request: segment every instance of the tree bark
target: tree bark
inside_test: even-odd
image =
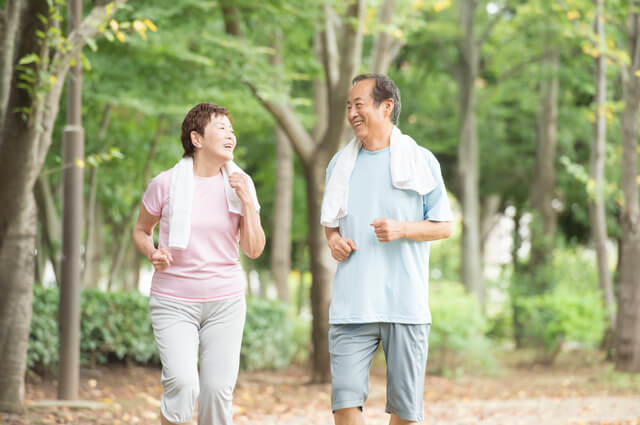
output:
[[[102,248],[101,243],[103,242],[101,224],[99,215],[102,212],[97,207],[97,193],[99,170],[99,166],[91,166],[89,178],[89,196],[86,208],[86,221],[85,240],[84,263],[82,278],[84,287],[98,287],[100,260],[101,256],[99,252]],[[107,134],[113,105],[108,104],[105,107],[97,139],[99,146],[105,146],[105,141]]]
[[[57,286],[59,286],[61,281],[60,260],[60,250],[62,222],[56,206],[48,178],[41,174],[37,179],[34,190],[39,219],[41,226],[41,235],[43,246],[46,250],[46,257],[51,262]]]
[[[606,46],[606,41],[604,25],[604,0],[597,0],[595,21],[599,55],[596,59],[596,73],[595,77],[596,91],[596,102],[595,106],[596,118],[594,133],[594,143],[591,153],[591,177],[594,183],[594,191],[590,206],[591,227],[597,256],[599,280],[610,328],[615,329],[616,318],[615,313],[615,298],[608,259],[607,243],[608,237],[607,232],[605,203],[604,199],[606,142],[606,59],[604,53]]]
[[[312,327],[312,341],[313,345],[312,362],[313,367],[312,374],[312,381],[319,383],[330,382],[331,374],[329,360],[328,338],[329,322],[329,308],[331,297],[331,289],[333,276],[335,272],[335,262],[331,257],[326,241],[323,227],[319,225],[324,182],[326,161],[321,161],[305,169],[307,193],[307,210],[309,227],[310,265],[312,274],[311,293]]]
[[[555,162],[557,138],[558,86],[559,56],[557,48],[546,42],[544,61],[543,60],[545,74],[541,83],[541,89],[540,108],[538,120],[538,137],[535,175],[532,190],[532,206],[537,213],[538,225],[532,226],[531,257],[530,265],[533,271],[540,265],[548,264],[552,249],[556,226],[556,214],[552,204],[555,188]]]
[[[463,224],[462,241],[462,263],[461,270],[462,280],[469,293],[473,294],[480,303],[484,305],[484,294],[483,271],[481,257],[481,248],[478,170],[478,158],[477,135],[475,108],[475,81],[477,76],[479,64],[479,47],[474,35],[475,12],[477,5],[474,0],[462,0],[460,4],[460,23],[463,35],[458,44],[459,58],[459,65],[458,74],[461,112],[460,129],[460,142],[458,152],[459,161],[458,170],[462,195]]]
[[[291,232],[293,185],[294,170],[293,165],[293,151],[286,135],[280,127],[276,127],[275,131],[276,147],[276,190],[274,208],[274,215],[271,256],[272,261],[271,268],[279,299],[287,303],[289,302],[289,293],[288,278],[291,265]]]
[[[0,121],[0,128],[3,127],[3,120],[6,114],[7,107],[13,76],[15,60],[15,47],[17,43],[16,36],[18,35],[21,13],[26,5],[26,1],[14,0],[9,0],[3,11],[2,9],[0,33],[3,40],[0,49]]]
[[[616,369],[623,371],[636,373],[640,372],[640,305],[640,236],[640,207],[638,203],[637,163],[638,135],[638,124],[640,101],[640,79],[636,75],[640,67],[640,15],[638,11],[640,1],[635,0],[630,4],[629,23],[629,40],[631,64],[624,82],[624,108],[622,120],[622,141],[623,145],[622,166],[622,176],[623,204],[620,217],[622,231],[619,290],[616,341]]]

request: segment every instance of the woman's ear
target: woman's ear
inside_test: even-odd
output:
[[[192,144],[195,148],[201,148],[202,146],[202,144],[200,140],[199,135],[196,131],[191,131],[190,136]]]

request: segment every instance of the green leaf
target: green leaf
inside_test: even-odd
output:
[[[34,53],[31,53],[31,54],[24,56],[19,62],[20,65],[23,65],[31,63],[39,63],[40,59],[39,56]]]

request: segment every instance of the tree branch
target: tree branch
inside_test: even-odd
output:
[[[292,143],[295,150],[303,163],[308,164],[312,159],[315,144],[313,140],[293,111],[288,105],[284,105],[268,101],[262,97],[254,86],[247,82],[246,83],[256,99],[269,111],[276,120],[278,124],[285,132]]]
[[[346,117],[346,103],[352,79],[359,68],[361,62],[362,40],[364,24],[366,13],[366,0],[356,0],[351,5],[345,18],[343,41],[342,49],[340,53],[340,60],[339,79],[336,85],[329,93],[329,123],[333,124],[328,127],[323,139],[316,149],[334,153],[341,144],[341,138],[345,127]],[[352,24],[351,20],[355,20],[356,24]]]
[[[386,73],[389,65],[392,60],[390,57],[392,44],[394,39],[390,33],[383,29],[378,34],[374,41],[372,49],[372,61],[371,73]],[[394,0],[386,0],[380,10],[379,17],[380,24],[383,26],[389,26],[392,22],[394,4]]]
[[[42,105],[42,116],[41,123],[43,130],[40,134],[35,153],[37,156],[37,160],[35,169],[39,172],[42,167],[52,139],[52,135],[54,124],[59,108],[59,102],[66,75],[70,67],[71,61],[79,56],[88,39],[98,36],[100,26],[104,24],[117,9],[124,4],[128,0],[115,0],[109,5],[102,7],[94,7],[90,14],[83,20],[79,28],[71,33],[68,38],[71,46],[74,46],[70,50],[65,52],[57,51],[51,63],[58,67],[55,73],[56,82],[48,93]]]

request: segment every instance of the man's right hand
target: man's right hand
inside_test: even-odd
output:
[[[347,238],[343,238],[338,232],[335,232],[328,241],[328,245],[331,251],[332,257],[339,262],[346,260],[356,248],[355,243],[352,239]]]

